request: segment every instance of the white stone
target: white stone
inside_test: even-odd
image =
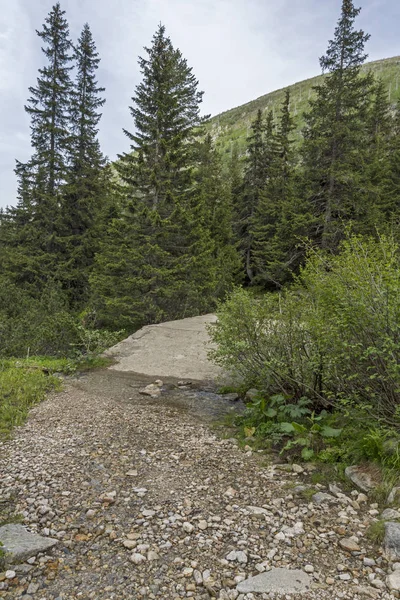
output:
[[[145,556],[139,553],[133,553],[130,558],[131,562],[132,562],[137,565],[141,564],[142,563],[147,560],[146,559]]]
[[[182,527],[185,532],[188,533],[192,533],[194,529],[194,527],[191,523],[187,522],[184,522]]]

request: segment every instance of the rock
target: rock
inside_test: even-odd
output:
[[[202,585],[203,581],[203,578],[200,571],[198,570],[194,570],[193,575],[193,577],[195,581],[198,586]]]
[[[143,395],[149,396],[153,398],[158,398],[161,394],[161,390],[159,385],[155,384],[150,384],[146,386],[146,387],[139,390],[139,393]]]
[[[284,594],[282,593],[292,594],[306,592],[310,590],[310,576],[303,571],[299,570],[292,570],[284,568],[274,568],[269,571],[243,581],[237,585],[237,590],[241,593],[267,593]]]
[[[384,550],[385,555],[388,560],[392,561],[396,560],[400,558],[400,523],[390,522],[386,522],[385,525]]]
[[[304,570],[307,573],[313,573],[314,571],[314,567],[311,565],[305,565]]]
[[[147,518],[152,517],[156,514],[156,511],[152,510],[150,510],[146,509],[142,511],[142,515]]]
[[[41,552],[44,552],[55,546],[59,541],[50,537],[45,538],[35,533],[28,532],[26,528],[19,524],[9,524],[0,527],[0,540],[4,546],[3,550],[7,553],[7,560],[13,563],[23,562]]]
[[[245,402],[250,403],[254,401],[256,397],[260,394],[259,390],[252,388],[247,391],[245,395]]]
[[[154,561],[159,559],[159,556],[157,552],[150,550],[147,555],[147,559],[149,562]]]
[[[115,491],[107,492],[105,493],[100,496],[101,501],[104,503],[112,504],[115,503],[116,499],[117,492],[114,490]]]
[[[137,545],[137,541],[128,539],[123,541],[123,546],[128,549],[130,550],[134,549]]]
[[[246,564],[248,559],[247,554],[243,551],[232,551],[226,556],[226,560],[233,562],[238,562],[242,564]]]
[[[268,515],[268,511],[265,509],[260,507],[252,506],[247,506],[246,509],[251,515],[258,517],[263,517],[264,515]]]
[[[349,538],[344,538],[338,541],[341,548],[349,552],[355,552],[360,551],[360,547],[353,539]]]
[[[387,500],[387,504],[390,504],[399,503],[400,499],[400,487],[394,487],[389,494]]]
[[[235,402],[239,401],[240,397],[237,393],[226,393],[228,394],[223,394],[223,399],[228,401],[231,402]]]
[[[365,492],[368,492],[377,487],[382,483],[382,477],[380,469],[375,465],[368,464],[364,465],[356,465],[345,468],[345,475],[360,489]]]
[[[383,511],[381,515],[381,519],[384,520],[400,519],[400,512],[397,510],[390,508],[388,508]]]
[[[206,530],[208,526],[208,524],[206,520],[200,520],[198,524],[199,529],[202,530]]]
[[[319,505],[326,502],[336,502],[336,499],[330,494],[322,492],[318,492],[312,496],[312,499],[314,503]]]
[[[5,578],[9,580],[14,579],[16,576],[16,572],[12,570],[7,570],[5,573]]]
[[[139,565],[145,561],[146,561],[146,557],[139,553],[133,553],[130,558],[131,562],[132,562],[137,565]]]
[[[292,471],[297,474],[302,474],[304,472],[304,468],[300,465],[296,464],[293,464],[292,467]]]
[[[127,476],[132,477],[136,477],[138,475],[138,471],[133,469],[126,472],[126,474]]]
[[[386,582],[389,589],[389,590],[394,591],[400,591],[400,571],[398,570],[395,571],[388,575]]]
[[[371,567],[377,566],[376,565],[376,561],[373,559],[369,559],[371,558],[364,557],[363,562],[364,566]]]
[[[194,529],[194,527],[191,523],[187,522],[184,522],[182,526],[183,530],[187,533],[192,533]]]

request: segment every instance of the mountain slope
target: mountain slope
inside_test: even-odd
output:
[[[212,118],[209,125],[210,132],[215,140],[217,149],[224,155],[230,156],[233,143],[237,142],[240,152],[244,151],[247,133],[251,123],[255,116],[258,109],[265,111],[273,110],[275,115],[279,113],[286,90],[289,89],[291,93],[291,110],[296,119],[297,127],[296,135],[300,137],[303,124],[303,113],[307,110],[308,102],[312,94],[312,87],[321,82],[324,76],[321,75],[269,93],[250,102],[222,113]],[[372,72],[386,83],[390,99],[394,103],[400,96],[400,56],[389,58],[367,63],[363,67],[363,72]]]

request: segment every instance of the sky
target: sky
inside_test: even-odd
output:
[[[101,59],[98,75],[99,83],[106,88],[106,102],[100,124],[99,138],[103,151],[111,160],[130,148],[121,128],[132,130],[133,126],[128,107],[140,78],[137,57],[144,54],[143,47],[150,45],[152,36],[160,22],[164,24],[174,46],[179,47],[199,81],[199,88],[205,91],[203,111],[214,115],[256,98],[271,91],[319,74],[319,57],[324,54],[340,13],[341,0],[60,0],[69,23],[72,40],[76,41],[85,22],[89,22]],[[39,69],[46,63],[41,48],[41,41],[36,34],[54,4],[53,0],[0,0],[0,206],[14,205],[16,201],[15,159],[25,162],[31,156],[29,116],[23,110],[29,94],[28,88],[35,85]],[[400,54],[398,27],[400,23],[400,2],[396,0],[358,0],[363,9],[356,25],[372,35],[367,47],[370,61]]]

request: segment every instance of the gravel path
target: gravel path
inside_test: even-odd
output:
[[[0,446],[0,507],[22,516],[23,522],[33,531],[59,538],[60,544],[48,554],[14,567],[17,576],[9,580],[0,572],[0,598],[29,600],[112,599],[235,599],[298,598],[294,593],[276,597],[274,593],[238,594],[236,584],[250,576],[277,567],[297,568],[309,573],[312,583],[306,599],[392,598],[384,585],[388,566],[364,536],[367,527],[378,511],[360,493],[342,495],[335,487],[320,506],[312,501],[307,491],[312,473],[300,467],[269,463],[266,455],[239,448],[235,440],[220,438],[210,424],[210,417],[232,410],[229,405],[210,396],[219,410],[209,413],[207,395],[176,388],[170,379],[159,399],[153,399],[140,395],[138,390],[151,380],[132,374],[101,370],[67,382],[65,389],[34,408],[26,425],[18,429],[14,439]],[[354,552],[345,551],[338,543],[353,535]]]

